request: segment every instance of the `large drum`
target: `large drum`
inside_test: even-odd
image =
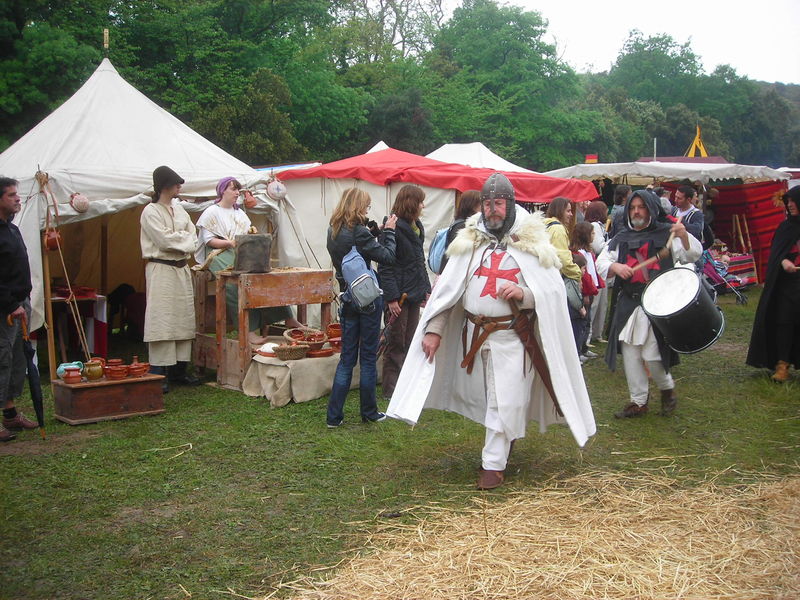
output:
[[[720,308],[714,302],[693,269],[685,267],[678,267],[660,273],[648,283],[642,295],[642,308],[653,324],[661,333],[670,347],[680,353],[693,353],[701,351],[713,345],[723,333],[725,324],[724,316]]]

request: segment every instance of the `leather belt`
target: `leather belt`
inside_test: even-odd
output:
[[[474,359],[478,351],[491,333],[500,330],[507,330],[512,327],[513,315],[508,315],[493,317],[478,315],[465,311],[466,318],[475,325],[473,332],[469,350],[467,350],[467,327],[466,322],[462,331],[462,344],[464,356],[461,365],[462,368],[466,368],[467,374],[471,373],[474,365]]]
[[[181,268],[187,265],[188,263],[187,259],[176,260],[172,260],[155,258],[149,258],[148,262],[163,264],[175,267],[177,268]]]

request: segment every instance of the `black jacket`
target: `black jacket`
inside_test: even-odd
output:
[[[419,219],[415,222],[420,234],[415,233],[409,222],[403,219],[398,219],[396,226],[396,259],[393,265],[380,265],[378,272],[380,283],[384,293],[384,299],[386,303],[400,299],[403,293],[408,293],[407,302],[418,303],[424,301],[431,288],[426,265],[423,246],[424,238],[424,229]]]
[[[341,272],[341,264],[344,257],[355,244],[359,253],[371,268],[371,260],[381,264],[393,264],[395,260],[395,231],[386,229],[381,236],[380,242],[375,238],[367,227],[363,225],[357,225],[353,228],[342,228],[336,238],[332,238],[332,228],[328,227],[327,238],[327,249],[335,269],[337,279],[341,291],[345,290],[347,286]]]
[[[13,223],[0,219],[0,315],[3,319],[19,307],[30,294],[32,289],[30,268],[26,248],[19,229]]]

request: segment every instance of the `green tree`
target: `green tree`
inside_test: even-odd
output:
[[[283,79],[266,69],[258,69],[247,81],[237,95],[211,107],[199,111],[196,118],[191,124],[194,129],[245,162],[253,165],[274,164],[302,159],[305,155],[305,150],[294,137],[289,117],[285,110],[291,101],[289,91]]]
[[[607,86],[625,89],[629,97],[641,100],[650,100],[668,106],[679,103],[690,104],[694,96],[694,85],[696,78],[703,72],[699,59],[692,51],[689,42],[678,44],[671,36],[664,34],[646,37],[638,30],[632,30],[607,78]]]

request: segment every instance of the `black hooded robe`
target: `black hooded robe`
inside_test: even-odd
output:
[[[746,363],[751,366],[759,368],[774,368],[779,359],[777,355],[776,333],[779,321],[777,312],[781,294],[793,289],[800,290],[800,274],[790,274],[785,272],[781,263],[800,238],[800,217],[790,217],[778,226],[772,241],[764,286],[755,317]],[[797,368],[800,364],[800,327],[795,319],[795,337],[789,362]],[[794,311],[800,311],[800,294],[794,300]]]
[[[625,263],[630,254],[647,245],[647,258],[655,256],[659,250],[666,246],[672,223],[661,221],[658,217],[662,211],[659,198],[647,190],[639,190],[632,195],[625,204],[622,220],[623,228],[608,243],[609,250],[618,250],[618,262]],[[605,355],[605,361],[610,370],[614,371],[616,367],[617,354],[622,352],[619,342],[619,334],[637,306],[641,305],[641,297],[645,284],[628,282],[619,277],[615,277],[614,290],[617,297],[609,322],[608,343]],[[651,216],[650,224],[644,229],[636,232],[630,225],[628,215],[631,202],[637,196],[641,197],[648,209]],[[653,327],[661,358],[662,365],[667,373],[679,362],[678,353],[669,347],[658,329]],[[663,259],[659,261],[659,273],[674,267],[670,253]]]

